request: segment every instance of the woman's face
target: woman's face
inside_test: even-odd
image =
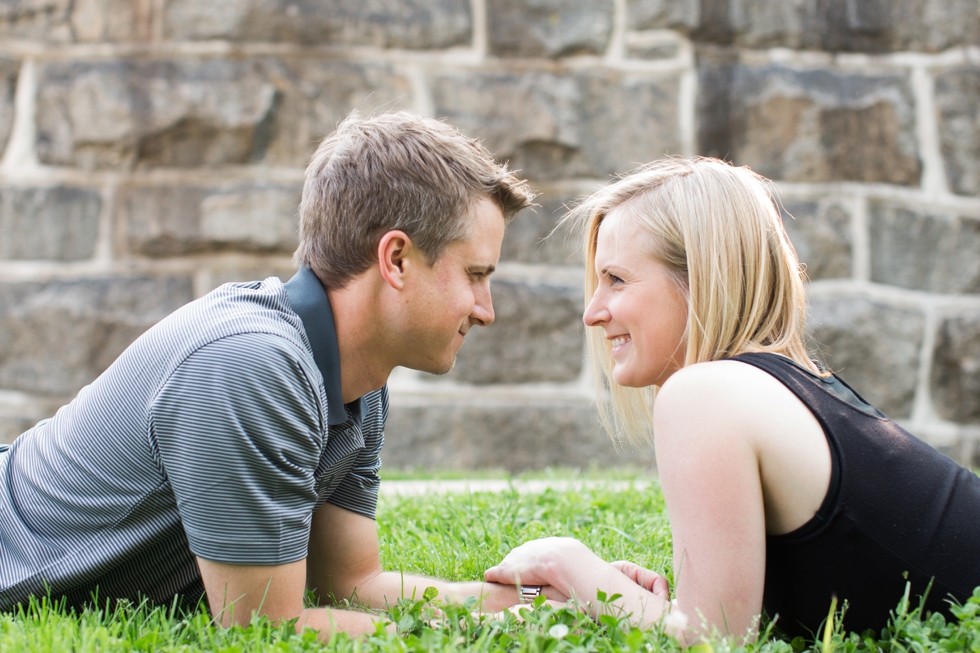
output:
[[[595,264],[598,286],[584,313],[585,325],[602,328],[605,338],[612,343],[613,379],[620,385],[631,387],[660,386],[683,365],[686,347],[687,301],[665,266],[652,259],[645,247],[650,236],[617,209],[610,212],[602,222],[598,231]]]

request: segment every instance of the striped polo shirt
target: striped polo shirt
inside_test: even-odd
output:
[[[42,421],[0,453],[0,609],[7,609],[34,595],[66,596],[70,606],[82,604],[98,589],[98,598],[144,598],[167,603],[177,594],[195,600],[204,593],[195,556],[228,564],[278,565],[306,558],[312,514],[326,501],[373,519],[377,500],[383,431],[388,402],[386,387],[345,405],[342,400],[337,338],[329,299],[315,275],[305,268],[284,285],[277,277],[246,284],[227,284],[174,312],[137,339],[105,372],[50,419]]]

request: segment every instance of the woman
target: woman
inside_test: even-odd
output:
[[[834,595],[849,602],[843,625],[850,630],[882,629],[909,581],[916,596],[929,590],[927,610],[945,610],[949,596],[963,602],[980,583],[980,479],[895,425],[837,378],[809,358],[804,343],[805,302],[802,271],[762,177],[713,159],[662,159],[598,191],[569,217],[581,220],[586,240],[586,322],[596,367],[601,413],[611,430],[640,441],[652,425],[659,473],[672,528],[677,606],[690,622],[680,636],[689,641],[708,631],[751,637],[763,609],[787,635],[812,635],[826,617]],[[578,541],[566,537],[524,543],[486,573],[486,581],[544,585],[549,596],[595,601],[597,589],[622,596],[616,605],[647,625],[660,620],[671,607],[665,580],[650,571],[627,563],[605,563]]]

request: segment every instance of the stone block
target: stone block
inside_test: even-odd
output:
[[[66,186],[33,187],[1,186],[0,194],[0,260],[48,260],[71,261],[89,259],[94,256],[99,232],[99,219],[102,206],[101,196],[98,190]]]
[[[0,444],[10,444],[20,435],[34,426],[39,420],[33,420],[29,418],[0,416]]]
[[[478,402],[453,400],[403,401],[393,396],[386,428],[386,441],[382,457],[384,465],[397,468],[409,467],[447,469],[502,468],[514,473],[553,466],[587,468],[591,466],[610,467],[653,467],[653,449],[638,452],[624,446],[618,450],[599,425],[594,406],[588,400],[548,399],[522,400],[518,399],[482,400]]]
[[[130,42],[146,40],[149,36],[149,24],[152,7],[150,0],[4,0],[0,5],[0,38],[21,39],[53,43],[90,42]]]
[[[611,35],[614,9],[614,0],[489,0],[487,8],[489,35],[489,47],[492,54],[504,57],[557,57],[580,54],[602,54],[605,50]]]
[[[410,81],[394,72],[391,66],[382,63],[300,58],[267,62],[282,90],[281,103],[278,107],[273,138],[264,161],[270,164],[305,168],[317,143],[336,128],[337,124],[354,109],[366,115],[383,111],[410,108],[412,95]]]
[[[91,168],[174,167],[215,166],[259,162],[304,166],[317,139],[332,131],[338,121],[354,108],[370,111],[378,107],[394,108],[407,92],[407,83],[393,75],[387,65],[323,60],[285,60],[269,57],[250,59],[129,60],[87,63],[55,62],[41,65],[37,114],[39,157],[43,163]]]
[[[673,29],[685,33],[689,33],[701,24],[701,0],[627,0],[627,29],[632,30]]]
[[[802,24],[800,46],[807,48],[820,48],[831,51],[866,52],[876,53],[908,50],[935,52],[953,47],[977,44],[980,40],[980,13],[975,0],[808,0],[802,4],[805,14]],[[778,0],[764,0],[766,4],[779,4]]]
[[[70,10],[73,0],[4,0],[0,5],[0,38],[26,39],[43,41],[68,42],[72,40],[70,21]]]
[[[970,216],[911,208],[889,202],[879,201],[871,204],[870,218],[871,276],[873,281],[913,289],[945,294],[980,293],[980,216]]]
[[[653,41],[637,39],[631,39],[626,41],[626,56],[631,59],[652,60],[672,59],[677,56],[680,51],[679,41],[673,40],[661,40]]]
[[[243,163],[263,158],[280,93],[263,64],[257,61],[211,59],[195,61],[118,61],[89,63],[55,62],[40,66],[37,116],[39,157],[43,163],[91,168],[128,168],[136,165],[189,167]]]
[[[0,388],[23,392],[71,396],[105,370],[131,342],[157,321],[193,298],[192,279],[184,276],[161,277],[109,278],[38,282],[0,282]]]
[[[477,384],[543,382],[567,382],[578,378],[582,370],[584,350],[584,328],[582,324],[582,293],[579,287],[546,283],[532,283],[495,278],[491,289],[496,320],[490,326],[471,329],[458,355],[454,369],[444,377],[425,376],[432,380],[445,378]]]
[[[704,56],[699,63],[701,93],[698,100],[701,153],[732,160],[772,179],[807,182],[855,181],[917,186],[920,182],[921,168],[916,135],[914,98],[905,73],[860,74],[823,70],[795,70],[778,66],[759,67],[720,61]]]
[[[907,50],[936,52],[955,47],[980,43],[980,17],[975,0],[792,0],[701,0],[690,3],[695,25],[685,26],[698,41],[749,48],[767,48],[820,49],[828,51],[881,53]],[[634,0],[637,5],[652,5],[655,11],[671,5],[662,1],[650,3]]]
[[[288,281],[296,272],[295,266],[290,262],[282,260],[254,260],[247,264],[231,267],[216,268],[208,271],[204,292],[208,292],[226,283],[248,282],[265,279],[272,276],[277,277],[284,282]]]
[[[931,379],[931,393],[935,410],[941,418],[955,422],[975,424],[980,423],[980,311],[974,310],[944,317],[940,323],[936,341]]]
[[[980,66],[951,69],[937,75],[935,81],[935,100],[937,107],[940,144],[949,185],[953,192],[966,195],[980,195],[980,100]]]
[[[910,416],[914,398],[925,319],[920,310],[892,306],[868,298],[842,296],[811,299],[808,327],[812,348],[826,365],[873,405],[892,418],[906,418]]]
[[[851,215],[847,208],[838,202],[796,201],[788,200],[783,202],[783,225],[796,250],[799,259],[805,266],[808,279],[813,280],[836,278],[847,278],[851,276],[852,258]]]
[[[539,194],[535,201],[539,206],[526,209],[520,212],[507,226],[501,250],[501,261],[510,261],[531,264],[566,265],[581,265],[584,259],[578,234],[570,232],[568,228],[555,229],[560,221],[568,211],[567,207],[573,204],[578,195],[556,187],[545,186],[541,188],[536,188]]]
[[[501,160],[506,160],[524,176],[542,181],[579,176],[601,177],[631,169],[637,165],[680,150],[678,111],[678,78],[653,78],[641,75],[611,71],[553,73],[538,70],[522,73],[451,73],[434,76],[431,85],[436,114],[470,135],[482,139],[486,147]]]
[[[57,410],[69,401],[70,397],[26,395],[22,393],[0,390],[0,444],[7,444],[12,442],[20,435],[34,426],[39,422],[54,415]]]
[[[298,227],[297,211],[302,188],[302,183],[257,182],[230,186],[133,186],[120,191],[120,203],[127,247],[131,252],[147,256],[176,256],[198,252],[231,250],[242,251],[291,253],[297,247]]]
[[[283,42],[303,44],[333,44],[418,49],[434,49],[468,45],[472,39],[472,19],[469,0],[222,0],[218,2],[201,2],[197,0],[167,0],[163,13],[164,32],[167,38],[177,40],[223,39],[237,41]]]
[[[20,65],[19,61],[4,57],[0,57],[0,158],[5,150],[13,125],[15,113],[15,94]]]

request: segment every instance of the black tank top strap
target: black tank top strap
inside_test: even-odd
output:
[[[823,418],[819,409],[821,403],[832,397],[867,415],[880,415],[880,413],[837,377],[819,377],[790,359],[780,355],[769,353],[746,353],[729,359],[752,365],[766,372],[778,380],[799,398],[819,422],[827,440],[831,458],[831,475],[827,492],[819,508],[812,518],[794,531],[775,537],[782,541],[793,541],[806,539],[817,534],[827,525],[839,506],[841,490],[841,457],[840,444],[835,434]]]

